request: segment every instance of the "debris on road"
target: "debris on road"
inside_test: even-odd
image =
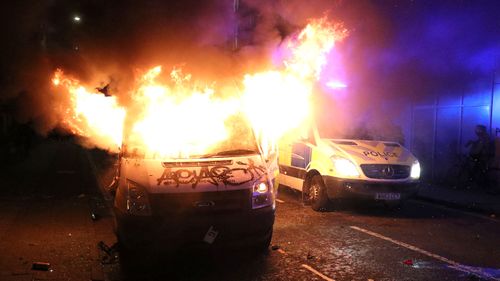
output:
[[[101,259],[101,263],[104,264],[108,264],[116,262],[118,257],[117,252],[117,243],[116,243],[110,247],[107,245],[102,241],[101,240],[98,244],[98,248],[105,254]]]
[[[315,256],[311,255],[313,254],[307,253],[307,259],[310,260],[315,258]]]
[[[205,235],[203,241],[209,244],[212,244],[214,242],[218,235],[219,231],[218,231],[212,226],[211,226]]]
[[[91,213],[91,218],[94,222],[95,221],[99,219],[99,217],[96,213],[92,212]]]
[[[275,251],[281,248],[280,247],[279,245],[272,245],[271,248],[274,252]]]
[[[106,253],[106,254],[110,255],[112,252],[113,251],[112,248],[107,245],[106,245],[104,241],[100,241],[98,244],[99,249],[100,249]]]
[[[405,260],[404,259],[403,264],[410,266],[413,266],[413,260],[409,259]]]
[[[47,271],[50,269],[50,263],[44,262],[33,262],[32,266],[32,270]]]

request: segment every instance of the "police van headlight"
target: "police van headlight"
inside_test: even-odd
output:
[[[133,181],[127,180],[126,197],[126,206],[128,213],[134,215],[147,216],[151,215],[151,209],[147,193],[146,188]]]
[[[410,177],[413,179],[420,179],[421,169],[420,165],[418,161],[417,161],[412,164],[411,169]]]
[[[258,181],[253,184],[252,204],[252,209],[256,209],[272,205],[274,204],[273,191],[271,184],[267,181]]]
[[[360,175],[357,169],[355,164],[351,161],[345,158],[335,156],[331,158],[333,162],[336,173],[340,176],[347,177],[357,177]]]

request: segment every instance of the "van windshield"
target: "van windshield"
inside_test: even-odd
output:
[[[226,128],[227,137],[221,141],[210,145],[200,153],[200,151],[194,152],[189,151],[191,144],[182,144],[177,147],[165,149],[170,153],[164,153],[149,149],[141,140],[140,136],[133,133],[125,134],[124,142],[122,148],[123,155],[128,158],[151,159],[188,159],[211,158],[217,158],[247,155],[258,154],[259,150],[254,133],[246,118],[241,114],[237,114],[227,119],[224,124]],[[175,137],[175,132],[172,132],[168,137]],[[165,145],[170,145],[172,141],[165,141]]]

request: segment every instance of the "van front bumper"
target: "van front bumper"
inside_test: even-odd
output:
[[[404,200],[413,196],[417,193],[419,184],[418,181],[398,182],[372,182],[364,180],[357,180],[345,179],[328,176],[323,177],[327,190],[327,194],[330,199],[345,198],[354,198],[370,200],[381,200],[377,199],[380,195],[395,194],[399,194],[400,200]]]
[[[169,216],[133,216],[115,208],[115,230],[120,241],[127,248],[141,250],[173,250],[184,247],[191,248],[222,248],[243,247],[261,243],[271,239],[273,226],[275,218],[275,210],[270,206],[258,209],[242,212],[207,214],[173,214]],[[213,241],[206,241],[205,239],[210,229],[218,233]]]

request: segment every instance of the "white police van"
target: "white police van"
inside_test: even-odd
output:
[[[396,142],[367,140],[345,139],[331,139],[321,138],[316,128],[310,133],[308,138],[292,142],[281,142],[279,148],[279,184],[290,187],[302,192],[304,202],[310,204],[313,210],[323,210],[332,199],[351,198],[366,199],[374,201],[381,201],[391,205],[398,205],[402,202],[416,193],[420,176],[420,165],[416,157],[408,150]]]

